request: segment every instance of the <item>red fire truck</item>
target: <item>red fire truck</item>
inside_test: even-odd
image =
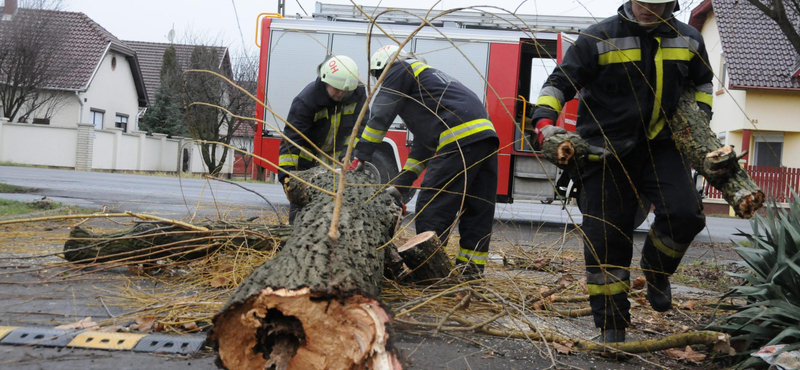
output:
[[[500,139],[498,201],[511,202],[515,199],[534,199],[547,203],[554,199],[553,183],[560,174],[556,167],[536,157],[527,140],[523,144],[519,125],[524,110],[532,107],[525,101],[536,100],[539,87],[563,54],[576,33],[596,22],[594,18],[526,15],[514,17],[509,14],[491,13],[464,10],[451,13],[434,21],[436,28],[424,27],[403,49],[423,57],[429,65],[451,75],[472,90],[483,100]],[[351,56],[358,64],[362,81],[367,81],[369,57],[373,51],[394,41],[380,33],[372,33],[371,50],[367,51],[368,19],[353,5],[317,4],[312,18],[296,19],[265,17],[260,20],[260,60],[257,97],[273,111],[259,106],[256,117],[267,122],[258,126],[255,134],[254,153],[270,161],[255,160],[261,178],[276,173],[282,128],[292,100],[304,86],[316,78],[316,66],[329,54]],[[395,176],[406,160],[413,137],[398,117],[375,155],[373,163],[379,168],[383,182]],[[377,20],[382,29],[403,41],[417,26],[427,10],[406,9],[407,12],[390,12]],[[571,131],[575,130],[577,102],[567,104],[557,124]],[[367,14],[379,14],[384,8],[362,7]],[[520,31],[529,29],[549,31]]]

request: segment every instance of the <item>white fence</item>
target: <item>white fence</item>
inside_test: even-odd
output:
[[[199,173],[207,172],[201,156],[201,147],[187,138],[168,138],[163,134],[155,134],[148,136],[143,132],[123,133],[121,129],[116,128],[97,130],[90,124],[79,124],[74,128],[54,127],[42,125],[11,123],[0,117],[0,162],[12,162],[22,164],[74,168],[80,170],[157,171],[166,172],[190,171]],[[233,153],[229,151],[222,173],[233,173]]]

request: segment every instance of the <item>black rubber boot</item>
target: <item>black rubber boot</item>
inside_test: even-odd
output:
[[[601,343],[613,343],[624,342],[626,333],[625,329],[608,329],[602,330],[601,337]]]
[[[620,343],[625,341],[626,330],[624,328],[620,329],[606,329],[601,331],[600,341],[603,343]],[[606,348],[603,352],[599,353],[601,357],[618,361],[624,361],[630,358],[626,355],[610,348]]]
[[[470,262],[466,262],[459,260],[455,260],[455,270],[459,272],[459,276],[463,278],[474,279],[481,278],[483,274],[484,266],[478,265]]]
[[[658,312],[665,312],[671,309],[672,305],[671,286],[669,281],[669,277],[667,274],[650,271],[645,271],[644,274],[647,281],[647,292],[646,297],[653,309]]]

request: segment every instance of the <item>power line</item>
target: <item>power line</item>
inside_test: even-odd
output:
[[[296,0],[297,4],[298,4],[305,15],[308,16],[308,14],[304,9],[299,0]]]
[[[247,53],[247,47],[243,34],[242,29],[239,18],[237,8],[236,10],[235,0],[231,0],[233,7],[234,13],[237,23],[238,29],[240,34],[243,50],[244,51],[246,55]]]

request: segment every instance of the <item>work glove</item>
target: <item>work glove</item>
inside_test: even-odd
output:
[[[364,162],[358,159],[359,158],[354,158],[349,167],[348,166],[348,171],[362,171],[364,168]]]
[[[547,137],[558,134],[563,134],[567,133],[566,129],[561,127],[555,126],[553,120],[546,118],[542,118],[537,122],[535,131],[533,132],[537,135],[536,138],[538,144],[538,148],[541,150],[543,143]]]
[[[384,191],[390,195],[394,198],[396,204],[402,208],[403,215],[405,215],[407,212],[405,203],[403,201],[403,192],[399,189],[394,186],[387,186]]]
[[[604,148],[596,146],[590,145],[588,149],[588,154],[587,159],[592,162],[599,162],[611,157],[612,153]]]

